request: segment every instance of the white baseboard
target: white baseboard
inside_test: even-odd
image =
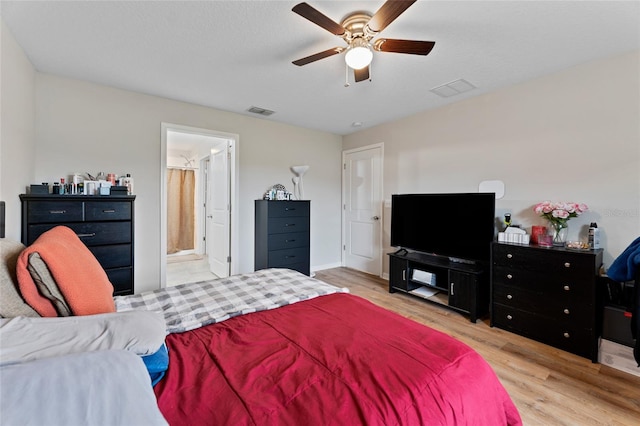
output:
[[[321,265],[312,266],[311,269],[312,272],[335,268],[344,266],[341,264],[343,263],[338,263],[340,262],[336,263]]]

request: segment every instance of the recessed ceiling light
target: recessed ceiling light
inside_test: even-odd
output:
[[[357,121],[352,123],[352,127],[360,127],[364,124],[361,122]]]

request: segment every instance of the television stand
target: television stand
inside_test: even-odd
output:
[[[468,314],[471,322],[475,323],[477,319],[488,314],[489,310],[489,288],[488,271],[481,265],[476,263],[454,262],[449,259],[429,254],[400,250],[388,255],[390,260],[389,287],[389,292],[394,293],[398,291],[417,297],[427,301],[443,305],[462,313]]]

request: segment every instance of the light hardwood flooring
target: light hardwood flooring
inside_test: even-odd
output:
[[[388,294],[388,282],[380,278],[346,268],[337,268],[317,272],[314,277],[337,286],[350,288],[351,293],[365,298],[378,305],[450,335],[472,347],[485,358],[495,371],[517,407],[525,425],[640,425],[640,377],[635,376],[517,335],[497,328],[490,328],[488,317],[474,324],[469,321],[468,317],[444,307],[401,293]]]

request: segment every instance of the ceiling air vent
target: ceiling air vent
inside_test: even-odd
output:
[[[246,111],[264,116],[269,116],[275,113],[274,112],[274,111],[258,107],[252,106]]]
[[[430,89],[430,91],[440,96],[445,98],[453,96],[472,90],[477,87],[463,79],[459,79]]]

